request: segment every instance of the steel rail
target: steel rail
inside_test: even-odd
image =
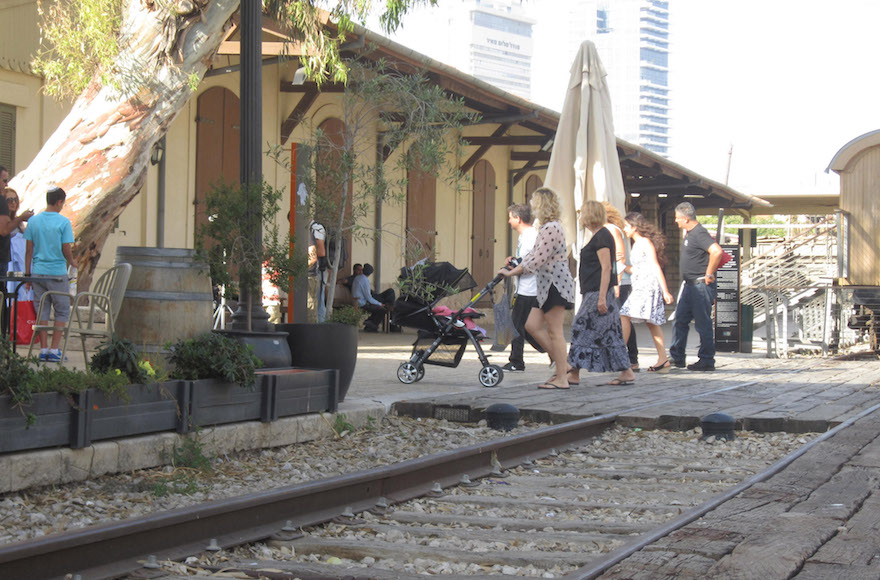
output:
[[[750,386],[758,382],[753,380],[697,394],[669,398],[611,413],[542,428],[535,431],[372,469],[168,511],[0,546],[0,578],[61,579],[72,573],[91,580],[117,577],[137,570],[150,554],[164,560],[177,560],[205,551],[212,539],[223,548],[260,540],[278,534],[287,524],[297,527],[320,524],[340,515],[344,507],[351,507],[355,513],[373,508],[382,496],[393,504],[426,495],[437,482],[444,488],[457,484],[464,473],[476,479],[491,474],[496,465],[508,468],[588,440],[611,426],[621,414]],[[803,369],[788,372],[795,374]]]
[[[857,414],[787,455],[766,469],[735,486],[715,496],[708,501],[684,513],[678,517],[647,533],[640,536],[634,541],[615,550],[583,567],[564,576],[562,580],[594,580],[614,566],[645,547],[696,520],[758,483],[763,482],[782,471],[798,458],[817,445],[836,435],[853,424],[858,420],[879,410],[880,403]]]
[[[395,503],[425,495],[437,481],[443,488],[459,483],[462,473],[474,478],[489,475],[496,463],[506,468],[518,465],[529,459],[547,455],[553,449],[562,449],[590,439],[613,424],[615,416],[605,415],[543,428],[536,431],[364,471],[159,513],[137,518],[39,538],[0,547],[0,578],[53,579],[76,573],[87,579],[113,578],[137,570],[149,555],[174,560],[204,551],[214,538],[220,547],[229,547],[269,537],[279,532],[288,522],[297,527],[317,524],[339,516],[345,506],[357,512],[372,508],[382,496]]]

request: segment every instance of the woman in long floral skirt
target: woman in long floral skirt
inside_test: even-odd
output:
[[[570,384],[578,384],[580,368],[592,372],[603,372],[618,371],[621,375],[606,384],[613,385],[632,385],[635,378],[623,337],[619,309],[613,288],[618,283],[614,269],[615,244],[613,236],[603,225],[606,221],[606,213],[602,203],[588,200],[582,207],[580,219],[582,225],[592,233],[592,237],[581,251],[580,258],[579,278],[582,295],[581,305],[572,324],[568,362],[571,369],[568,378]]]

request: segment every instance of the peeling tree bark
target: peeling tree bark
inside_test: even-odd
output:
[[[74,253],[79,265],[79,288],[88,288],[105,242],[116,219],[144,184],[152,147],[164,134],[193,93],[191,78],[202,79],[230,24],[230,18],[239,5],[239,0],[177,0],[171,4],[152,0],[124,0],[119,59],[113,74],[119,87],[103,86],[97,74],[78,98],[71,111],[26,170],[18,174],[10,185],[24,197],[22,207],[45,208],[45,191],[53,184],[62,187],[68,194],[63,214],[71,219],[76,240]]]

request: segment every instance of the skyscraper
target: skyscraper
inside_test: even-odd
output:
[[[533,38],[532,30],[534,22],[525,15],[522,0],[444,0],[439,6],[414,11],[406,17],[405,25],[393,36],[394,40],[509,92],[528,99],[531,93]]]
[[[572,55],[581,41],[589,39],[595,42],[606,71],[611,96],[616,134],[623,139],[640,145],[661,155],[667,155],[669,148],[669,2],[665,0],[569,0],[570,27],[569,44]]]

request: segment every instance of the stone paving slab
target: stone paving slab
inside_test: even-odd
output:
[[[875,411],[855,421],[853,425],[818,443],[776,475],[750,488],[693,522],[642,548],[606,571],[600,578],[761,578],[767,580],[790,578],[880,578],[880,548],[876,537],[880,516],[880,411]]]

